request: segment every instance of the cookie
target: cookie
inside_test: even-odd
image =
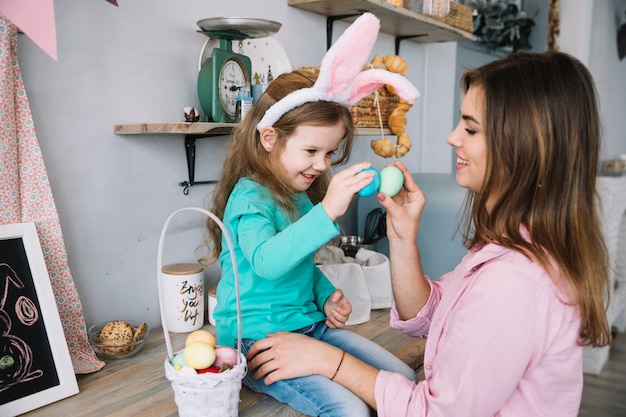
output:
[[[135,342],[139,341],[143,337],[143,333],[147,330],[147,324],[144,322],[139,325],[134,334],[133,337],[132,341]]]
[[[128,352],[129,350],[128,346],[123,346],[133,342],[133,338],[135,334],[135,329],[129,324],[120,320],[107,323],[98,334],[98,338],[101,344],[112,346],[120,346],[118,347],[111,347],[102,349],[104,353],[115,355],[120,355]]]

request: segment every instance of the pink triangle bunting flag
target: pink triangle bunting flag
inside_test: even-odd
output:
[[[57,59],[57,51],[55,17],[53,0],[0,0],[0,12],[23,32],[36,44],[46,52],[51,57],[56,61]]]

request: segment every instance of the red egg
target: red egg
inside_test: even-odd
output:
[[[203,369],[197,371],[198,374],[211,373],[219,373],[220,369],[219,367],[214,366],[210,366],[210,367]]]

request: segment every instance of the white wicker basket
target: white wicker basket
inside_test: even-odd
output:
[[[168,355],[165,361],[165,375],[171,383],[180,417],[237,417],[242,380],[247,371],[247,362],[241,351],[242,327],[238,271],[231,239],[222,222],[213,213],[201,208],[190,207],[177,210],[169,216],[163,227],[159,242],[157,261],[157,275],[162,324]],[[163,245],[168,226],[173,217],[183,211],[196,211],[206,215],[218,224],[221,229],[230,250],[235,280],[237,303],[238,325],[238,339],[237,343],[238,357],[237,364],[230,370],[219,373],[192,374],[175,370],[171,363],[174,354],[172,350],[171,341],[164,316],[161,273]]]

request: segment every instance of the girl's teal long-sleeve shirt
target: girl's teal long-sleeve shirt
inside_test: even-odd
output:
[[[336,288],[314,263],[313,256],[316,251],[339,233],[338,225],[329,218],[321,204],[313,205],[305,193],[296,194],[295,198],[300,216],[293,222],[265,187],[247,178],[242,178],[235,186],[226,205],[223,222],[232,240],[239,276],[242,317],[242,338],[260,339],[273,332],[295,330],[326,319],[323,309],[324,303]],[[237,315],[235,285],[230,251],[223,237],[220,258],[222,274],[216,293],[217,303],[214,313],[219,344],[232,346],[237,338]]]

